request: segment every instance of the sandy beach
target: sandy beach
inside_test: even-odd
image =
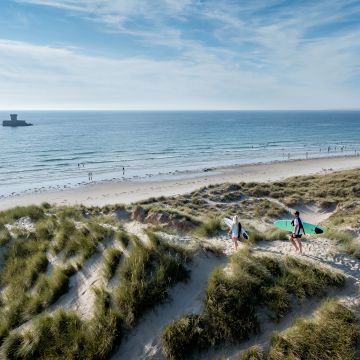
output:
[[[146,199],[151,197],[168,196],[187,193],[204,186],[216,183],[250,181],[261,182],[274,181],[293,176],[317,174],[360,167],[360,157],[334,157],[328,158],[301,160],[263,164],[245,165],[211,170],[205,173],[191,174],[186,177],[178,178],[175,174],[173,179],[161,180],[152,179],[147,180],[114,182],[91,184],[77,188],[21,195],[15,195],[0,200],[0,211],[13,207],[48,202],[52,204],[67,205],[83,204],[87,206],[102,206],[108,204],[124,203],[125,204]]]

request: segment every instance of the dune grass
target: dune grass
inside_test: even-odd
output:
[[[252,227],[250,227],[249,230],[249,239],[250,243],[255,243],[259,241],[266,241],[285,240],[289,240],[289,233],[278,229],[272,228],[263,232],[259,231]]]
[[[93,222],[86,222],[76,226],[73,221],[67,219],[60,222],[58,230],[52,243],[52,248],[55,253],[59,253],[62,252],[63,256],[68,259],[77,256],[84,260],[90,257],[95,252],[98,242],[102,241],[107,237],[111,237],[114,231]]]
[[[9,231],[5,227],[1,228],[0,226],[0,246],[3,246],[7,244],[11,241],[11,235]]]
[[[248,338],[252,334],[258,332],[260,325],[257,318],[257,311],[267,309],[270,313],[270,317],[275,320],[281,318],[290,310],[293,297],[300,299],[309,296],[321,296],[326,288],[333,286],[338,287],[343,286],[345,280],[342,275],[317,266],[311,263],[292,258],[276,258],[268,256],[255,256],[246,251],[242,251],[233,256],[231,260],[231,268],[226,271],[218,269],[210,276],[204,302],[204,313],[200,315],[185,315],[178,320],[173,321],[162,333],[163,352],[170,359],[186,359],[192,352],[211,347],[224,341],[229,342],[238,342]]]
[[[320,359],[326,360],[335,359],[350,360],[355,359],[355,348],[359,334],[359,327],[356,319],[353,313],[342,305],[335,302],[327,302],[322,306],[314,320],[298,320],[293,327],[282,334],[275,334],[272,339],[271,346],[268,357],[270,359],[280,359],[296,358],[313,360]]]
[[[51,216],[37,222],[35,226],[35,234],[37,239],[42,240],[46,240],[51,241],[53,238],[57,230],[58,226],[58,224],[55,216]]]
[[[124,231],[120,230],[121,231],[117,231],[115,237],[116,241],[119,241],[125,249],[128,247],[130,240],[130,238],[128,234]]]
[[[260,346],[252,346],[238,357],[237,360],[266,360],[265,354]]]
[[[8,224],[12,223],[20,218],[28,216],[31,220],[36,221],[44,217],[44,210],[41,206],[37,206],[33,205],[31,206],[23,207],[21,206],[0,212],[0,224]]]
[[[94,315],[91,320],[82,320],[75,312],[60,310],[51,315],[42,314],[38,316],[27,330],[20,332],[13,331],[9,334],[9,327],[4,333],[1,353],[5,359],[27,359],[32,360],[59,359],[82,359],[91,360],[108,359],[109,355],[120,342],[122,337],[137,321],[147,310],[166,299],[168,288],[178,281],[187,280],[188,272],[184,265],[186,258],[185,253],[176,248],[164,243],[152,233],[150,237],[151,244],[150,248],[145,248],[140,241],[133,240],[129,256],[119,267],[120,282],[114,293],[110,293],[103,289],[95,289],[96,297]],[[44,275],[40,276],[33,290],[33,295],[50,302],[52,297],[48,289],[61,289],[50,284],[67,284],[55,277],[56,269],[50,279]]]
[[[216,235],[219,231],[221,231],[223,226],[222,224],[223,220],[219,217],[213,217],[215,218],[210,218],[207,220],[203,222],[194,230],[194,234],[197,236],[202,238],[209,237]]]
[[[13,241],[9,244],[5,253],[5,265],[3,270],[1,273],[1,285],[3,286],[8,285],[16,289],[29,289],[34,283],[39,273],[44,272],[48,264],[48,261],[45,254],[45,251],[49,242],[30,239],[24,240],[20,239]]]
[[[104,279],[108,280],[114,275],[117,267],[122,256],[122,252],[118,249],[114,248],[111,248],[107,249],[104,255],[103,273]]]
[[[64,269],[60,267],[55,267],[50,275],[40,274],[40,275],[33,289],[29,302],[26,307],[24,311],[30,315],[36,314],[45,309],[50,305],[54,303],[59,297],[68,291],[69,287],[69,279]]]
[[[339,359],[344,360],[356,360],[356,346],[359,339],[359,325],[354,313],[342,305],[334,301],[326,301],[320,308],[314,318],[310,319],[300,319],[296,321],[294,325],[284,332],[273,334],[269,350],[265,352],[258,346],[251,348],[240,356],[238,360],[280,360],[295,359],[318,360],[318,359],[327,360]]]
[[[150,239],[152,246],[146,249],[139,241],[134,243],[129,257],[125,258],[123,263],[119,269],[121,281],[114,293],[114,302],[118,310],[124,317],[125,322],[129,326],[133,326],[144,311],[165,300],[167,296],[167,289],[177,282],[186,280],[189,276],[188,271],[183,264],[183,254],[179,253],[176,248],[172,248],[168,245],[162,243],[154,234]]]

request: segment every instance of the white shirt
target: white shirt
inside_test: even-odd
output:
[[[295,233],[296,226],[300,225],[299,224],[299,220],[300,219],[296,218],[294,220],[294,231]],[[302,228],[300,228],[298,232],[297,231],[296,235],[303,235],[304,233]]]

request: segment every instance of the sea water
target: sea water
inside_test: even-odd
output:
[[[174,174],[178,177],[185,173],[203,171],[224,166],[327,156],[352,155],[360,151],[360,111],[147,111],[30,111],[21,111],[18,118],[35,124],[30,127],[13,128],[0,126],[0,196],[7,196],[13,193],[42,190],[46,188],[56,189],[81,185],[93,181],[119,181],[129,179],[145,179]],[[0,120],[9,119],[9,113],[1,111]],[[88,180],[91,171],[93,180]]]

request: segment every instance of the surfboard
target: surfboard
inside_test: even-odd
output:
[[[303,226],[305,231],[305,235],[307,234],[311,235],[312,234],[318,234],[316,235],[322,234],[326,232],[326,228],[316,225],[302,221]],[[279,220],[274,222],[274,226],[282,230],[293,232],[294,230],[294,226],[290,223],[292,223],[292,220]]]
[[[246,240],[248,240],[249,239],[249,235],[246,230],[242,227],[241,228],[241,236]],[[230,228],[232,228],[232,220],[229,218],[224,218],[224,223]]]

